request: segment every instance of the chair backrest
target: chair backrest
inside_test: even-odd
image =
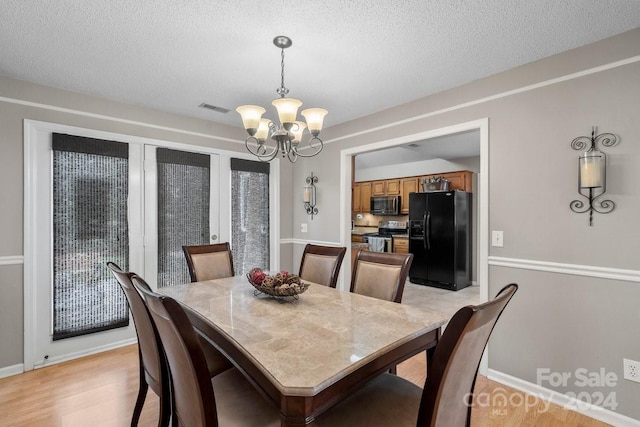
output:
[[[343,259],[346,252],[346,247],[334,247],[306,244],[302,257],[299,272],[299,278],[312,282],[335,288]]]
[[[492,331],[503,310],[518,288],[517,284],[509,284],[500,291],[494,300],[475,306],[463,307],[451,318],[436,348],[430,364],[420,406],[417,426],[439,426],[454,427],[469,426],[471,413],[471,401],[469,397],[473,391],[481,358]]]
[[[165,388],[168,383],[168,372],[163,357],[162,348],[159,336],[146,305],[141,296],[134,286],[131,279],[136,274],[123,271],[119,266],[112,262],[108,262],[107,265],[110,269],[124,292],[131,310],[137,334],[141,363],[145,372],[146,381],[159,396],[163,384]]]
[[[376,252],[361,250],[356,256],[351,283],[351,292],[365,295],[399,303],[401,302],[406,279],[413,259],[413,254],[407,254]]]
[[[183,250],[186,258],[192,283],[193,282],[202,281],[235,276],[234,272],[232,255],[229,243],[224,243],[205,245],[183,246]]]
[[[214,393],[209,374],[205,357],[198,337],[183,308],[172,298],[157,294],[148,289],[143,279],[137,276],[133,276],[132,280],[139,292],[143,295],[160,336],[170,370],[174,403],[172,416],[177,418],[177,425],[194,427],[218,425]]]

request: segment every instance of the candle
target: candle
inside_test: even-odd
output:
[[[304,186],[304,196],[303,200],[306,204],[307,203],[311,202],[311,191],[310,187],[306,186],[305,188]]]
[[[581,158],[580,167],[580,180],[582,188],[593,188],[602,186],[602,174],[600,162],[602,158],[599,156],[586,156]]]

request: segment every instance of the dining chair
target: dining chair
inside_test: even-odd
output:
[[[352,274],[351,287],[351,292],[365,295],[381,299],[400,303],[402,299],[405,283],[413,258],[413,254],[407,254],[376,252],[360,250],[356,257]]]
[[[149,386],[159,397],[159,426],[168,426],[171,413],[171,406],[169,380],[169,376],[158,334],[143,300],[132,283],[131,279],[135,273],[123,271],[119,266],[112,262],[108,262],[107,264],[124,292],[132,314],[138,341],[139,365],[140,376],[138,393],[130,426],[137,426]]]
[[[168,369],[159,335],[144,300],[139,292],[133,284],[131,280],[135,273],[123,271],[118,265],[110,261],[107,264],[124,292],[132,314],[138,340],[139,364],[140,371],[139,388],[131,423],[132,427],[137,425],[149,386],[160,397],[159,405],[160,409],[159,426],[168,426],[171,413],[171,405]],[[232,367],[230,362],[204,339],[200,336],[209,376],[212,377]],[[147,283],[141,280],[139,286],[150,291],[151,289]]]
[[[192,283],[193,282],[202,281],[234,276],[232,253],[228,242],[215,244],[187,246],[182,246],[186,259]]]
[[[220,425],[247,426],[280,426],[280,418],[277,411],[255,389],[236,368],[230,369],[210,379],[206,374],[207,366],[200,342],[189,319],[180,304],[170,297],[159,295],[144,287],[144,281],[135,275],[132,280],[145,299],[160,336],[170,371],[174,409],[173,414],[173,425],[189,427],[212,427]]]
[[[318,418],[314,424],[318,427],[342,427],[358,425],[373,427],[392,426],[469,427],[474,387],[481,358],[496,322],[518,288],[517,284],[510,284],[501,289],[493,300],[480,305],[463,307],[455,313],[449,322],[435,350],[428,372],[424,388],[419,387],[409,381],[398,376],[387,373],[383,374]]]
[[[343,259],[346,252],[346,247],[335,247],[307,244],[303,252],[299,272],[299,277],[305,280],[327,286],[332,288],[336,288],[338,277]]]

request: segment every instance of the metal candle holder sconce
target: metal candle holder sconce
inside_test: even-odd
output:
[[[318,177],[313,175],[313,172],[311,172],[310,176],[306,177],[306,184],[304,188],[304,196],[303,200],[305,209],[307,214],[310,215],[313,221],[313,216],[318,214],[318,209],[314,206],[316,206],[316,185],[315,185],[318,181]]]
[[[571,210],[577,213],[584,213],[589,212],[589,225],[592,226],[593,212],[604,214],[609,213],[614,210],[616,204],[612,201],[607,199],[603,200],[598,200],[606,191],[606,154],[598,150],[597,144],[606,147],[613,147],[617,142],[616,136],[610,133],[604,133],[596,136],[596,129],[595,125],[592,129],[591,137],[581,136],[574,139],[571,143],[571,147],[575,150],[581,151],[587,149],[580,156],[578,160],[578,193],[587,199],[588,204],[581,200],[573,200],[570,204]]]

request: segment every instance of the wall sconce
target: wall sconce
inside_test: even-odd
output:
[[[606,154],[598,150],[597,143],[605,147],[609,147],[614,146],[617,142],[616,136],[610,133],[604,133],[596,136],[596,129],[595,125],[592,129],[591,137],[581,136],[574,139],[571,143],[571,147],[575,150],[581,151],[587,149],[579,156],[578,163],[578,190],[579,194],[587,199],[588,205],[581,200],[573,200],[570,204],[571,210],[577,213],[582,213],[589,212],[589,225],[592,226],[593,211],[603,214],[609,213],[614,210],[615,206],[614,202],[610,200],[596,200],[606,192]]]
[[[306,178],[306,184],[304,188],[304,195],[303,200],[305,209],[307,214],[310,215],[312,220],[314,215],[317,215],[318,211],[316,207],[316,185],[315,185],[318,181],[318,177],[313,175],[311,171],[311,175]]]

